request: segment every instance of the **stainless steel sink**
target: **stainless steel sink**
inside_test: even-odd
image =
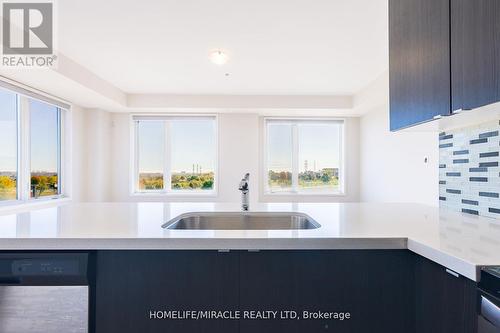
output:
[[[183,214],[165,223],[162,227],[168,229],[195,230],[285,230],[308,229],[315,229],[322,226],[307,215],[302,213],[260,212],[198,212],[196,213],[189,213]]]

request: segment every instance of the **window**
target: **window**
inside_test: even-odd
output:
[[[139,121],[137,124],[137,146],[139,191],[150,190],[164,190],[164,169],[165,137],[164,129],[166,124],[162,121]]]
[[[15,94],[5,90],[0,90],[0,201],[13,200],[17,200],[17,180],[18,178],[17,163],[18,135],[17,130],[17,98]]]
[[[64,110],[57,106],[47,102],[47,98],[40,96],[40,99],[35,98],[35,94],[13,86],[13,90],[0,88],[0,203],[23,201],[34,199],[59,197],[63,192],[61,180],[61,150],[62,144],[61,133],[62,115]],[[6,83],[0,82],[2,86],[11,86]]]
[[[34,99],[29,99],[30,123],[30,177],[31,181],[30,194],[30,198],[60,195],[59,182],[60,158],[60,110],[56,107]]]
[[[330,119],[291,119],[269,118],[264,120],[265,134],[264,170],[265,180],[265,192],[269,194],[343,194],[343,170],[342,166],[343,144],[343,121]]]
[[[177,194],[200,193],[213,193],[215,189],[217,159],[216,124],[216,118],[212,116],[193,116],[185,117],[163,116],[133,116],[135,144],[133,163],[134,162],[133,193],[164,193]]]

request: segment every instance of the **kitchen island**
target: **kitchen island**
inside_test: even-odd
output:
[[[489,265],[500,265],[500,220],[457,213],[429,206],[416,204],[328,203],[281,203],[253,204],[250,211],[261,212],[301,212],[307,214],[320,224],[321,228],[302,230],[165,230],[161,225],[183,213],[192,212],[232,212],[241,210],[239,205],[230,203],[63,203],[44,206],[0,211],[0,250],[143,250],[148,249],[165,250],[169,249],[186,250],[233,250],[380,249],[406,249],[446,267],[474,281],[478,280],[478,268]]]
[[[449,212],[438,208],[413,204],[331,204],[289,203],[253,204],[250,210],[256,212],[304,212],[322,226],[316,229],[296,230],[172,230],[160,228],[162,224],[181,214],[189,212],[231,212],[239,210],[239,205],[220,203],[65,203],[0,212],[0,251],[9,253],[22,252],[81,252],[89,254],[90,314],[90,332],[257,332],[291,331],[296,332],[318,332],[330,329],[337,332],[473,332],[475,313],[475,296],[480,267],[487,265],[500,265],[500,222],[496,220]]]

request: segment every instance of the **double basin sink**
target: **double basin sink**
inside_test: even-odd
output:
[[[174,230],[286,230],[315,229],[320,227],[320,224],[307,215],[302,213],[258,212],[200,212],[196,213],[189,213],[183,214],[169,221],[161,227]]]

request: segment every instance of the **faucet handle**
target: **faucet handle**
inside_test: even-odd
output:
[[[239,186],[239,190],[246,191],[247,191],[249,186],[248,185],[249,178],[250,174],[248,173],[246,173],[244,177],[240,182]]]

